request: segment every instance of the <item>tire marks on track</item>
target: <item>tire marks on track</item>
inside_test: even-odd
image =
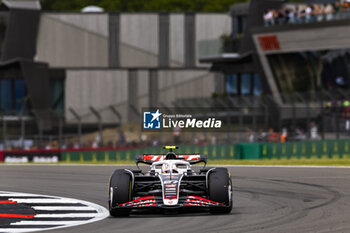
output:
[[[234,232],[247,232],[271,229],[282,225],[291,223],[303,218],[308,215],[310,211],[332,204],[341,198],[341,194],[338,192],[326,186],[280,179],[272,179],[246,178],[240,177],[237,179],[245,180],[249,180],[249,182],[257,182],[260,184],[260,188],[248,187],[235,187],[234,193],[242,198],[248,199],[252,201],[266,206],[265,214],[269,217],[269,221],[253,221],[246,225],[242,225],[234,229]],[[228,230],[223,227],[215,230],[222,231]],[[266,188],[261,187],[262,183],[267,183]]]

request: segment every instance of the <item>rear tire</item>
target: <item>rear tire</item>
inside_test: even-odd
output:
[[[231,212],[232,208],[232,182],[228,171],[227,168],[215,168],[214,170],[210,171],[208,178],[208,186],[209,198],[210,200],[218,202],[223,203],[227,206],[224,207],[216,207],[210,208],[210,213],[217,214],[227,214]]]
[[[129,173],[123,169],[118,169],[113,173],[110,179],[109,192],[109,202],[108,200],[109,207],[109,211],[111,216],[116,217],[129,216],[130,214],[130,209],[123,209],[113,208],[121,204],[128,202],[132,200],[132,179],[130,173]]]

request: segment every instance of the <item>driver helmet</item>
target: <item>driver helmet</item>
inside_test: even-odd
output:
[[[176,159],[176,154],[173,152],[169,152],[166,154],[166,158],[165,159],[167,160]]]
[[[170,168],[168,164],[163,164],[162,167],[162,173],[170,173]]]
[[[170,173],[172,171],[174,173],[178,173],[178,169],[177,169],[176,165],[172,164],[174,165],[163,164],[162,167],[162,173]]]

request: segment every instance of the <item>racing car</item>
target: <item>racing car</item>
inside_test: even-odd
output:
[[[139,170],[121,169],[116,169],[110,178],[109,187],[109,196],[108,203],[110,215],[115,217],[122,216],[129,216],[132,211],[136,210],[154,208],[171,211],[183,209],[196,209],[207,210],[211,213],[222,214],[227,214],[231,212],[232,208],[232,182],[227,168],[206,168],[207,157],[199,154],[175,154],[174,150],[179,148],[175,146],[165,146],[164,149],[169,150],[167,154],[145,154],[136,156],[136,165]],[[192,167],[193,164],[204,163],[204,166],[197,173]],[[151,166],[148,171],[142,171],[139,166],[140,163]]]

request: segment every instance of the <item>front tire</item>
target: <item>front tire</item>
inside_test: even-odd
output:
[[[227,206],[224,207],[216,207],[210,208],[210,213],[217,214],[227,214],[231,212],[232,208],[232,182],[227,168],[215,168],[214,170],[210,171],[208,178],[208,186],[209,198],[210,200],[218,202],[223,203]]]
[[[109,207],[109,211],[111,216],[116,217],[129,216],[130,214],[130,209],[114,208],[116,207],[120,204],[122,204],[128,202],[132,200],[132,179],[130,173],[129,173],[123,169],[118,169],[113,173],[110,179],[109,190],[109,202],[108,200]]]

